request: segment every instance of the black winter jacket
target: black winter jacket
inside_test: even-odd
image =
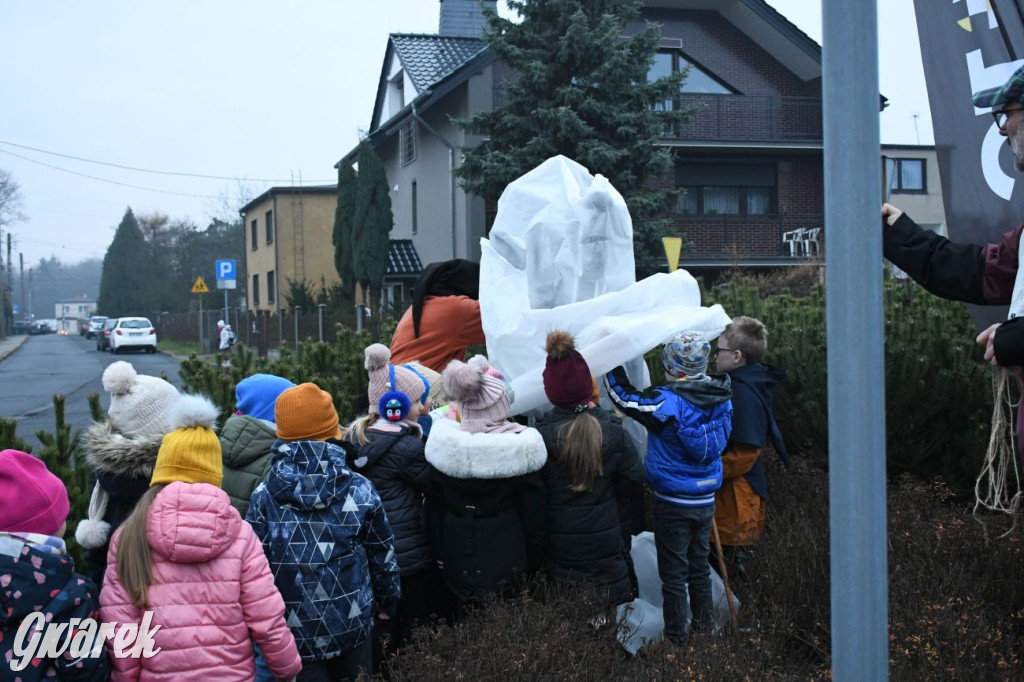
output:
[[[516,593],[525,574],[539,569],[543,554],[545,531],[545,498],[543,481],[539,473],[547,457],[542,437],[534,428],[518,433],[466,433],[453,420],[441,419],[434,424],[426,446],[426,459],[434,466],[441,499],[441,539],[440,560],[445,581],[458,601],[479,600],[492,593],[508,598]]]
[[[107,497],[106,509],[101,517],[88,519],[93,522],[100,521],[109,523],[109,530],[102,533],[97,531],[91,534],[91,542],[83,542],[84,536],[76,531],[76,538],[86,550],[87,575],[101,590],[107,562],[107,553],[110,537],[132,512],[141,496],[149,489],[152,472],[163,435],[128,437],[118,433],[107,421],[90,426],[83,438],[83,447],[86,453],[86,462],[95,471],[96,483]]]
[[[626,436],[621,419],[599,408],[592,408],[589,412],[602,426],[602,475],[596,479],[588,492],[570,491],[567,471],[558,461],[560,449],[559,431],[577,418],[571,410],[557,407],[543,416],[537,427],[544,439],[548,452],[548,459],[542,471],[547,497],[547,546],[548,574],[555,580],[565,582],[582,580],[607,589],[611,603],[621,603],[633,599],[628,556],[630,546],[627,540],[629,532],[619,511],[644,476],[643,464]]]
[[[395,538],[395,546],[401,575],[409,576],[431,567],[435,560],[428,537],[424,509],[424,495],[433,490],[433,468],[425,459],[423,441],[414,430],[403,426],[400,432],[389,432],[368,428],[365,432],[369,442],[361,446],[343,442],[349,467],[370,480],[380,496]]]

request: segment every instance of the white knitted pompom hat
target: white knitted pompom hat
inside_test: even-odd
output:
[[[108,417],[111,424],[117,431],[126,436],[164,435],[169,429],[166,420],[167,411],[179,396],[177,389],[166,381],[157,377],[139,375],[131,364],[123,361],[117,361],[108,366],[102,376],[103,387],[110,395],[110,406],[108,410]]]

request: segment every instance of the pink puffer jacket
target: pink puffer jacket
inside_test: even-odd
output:
[[[168,682],[194,679],[215,680],[219,682],[250,681],[256,676],[253,640],[259,644],[272,674],[281,679],[291,678],[302,669],[293,635],[284,622],[284,606],[258,539],[249,525],[242,520],[225,492],[209,484],[169,483],[153,500],[148,520],[149,543],[152,550],[154,583],[148,588],[148,609],[154,613],[151,627],[162,626],[152,639],[161,651],[150,659],[115,658],[111,639],[106,642],[115,671],[112,680],[155,680]],[[133,605],[116,570],[116,554],[121,534],[118,530],[110,544],[104,587],[100,596],[102,621],[117,622],[119,632],[125,623],[141,623],[145,611]]]

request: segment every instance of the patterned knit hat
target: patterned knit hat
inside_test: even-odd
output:
[[[1007,104],[1024,103],[1024,67],[1019,68],[1001,85],[974,93],[972,97],[973,105],[977,108],[989,108],[998,109]]]
[[[196,395],[182,395],[171,408],[168,415],[169,425],[174,429],[165,435],[159,449],[150,485],[166,484],[178,481],[189,483],[206,483],[220,487],[223,477],[221,442],[214,430],[219,410],[208,398]]]
[[[526,428],[521,425],[507,421],[510,410],[510,398],[508,389],[500,373],[489,365],[484,356],[475,356],[469,364],[453,359],[442,374],[445,389],[451,399],[457,401],[461,419],[460,429],[472,433],[517,432]]]
[[[407,365],[390,365],[391,351],[387,346],[378,343],[368,346],[365,350],[365,367],[368,371],[369,383],[368,388],[369,414],[382,415],[390,410],[386,408],[382,410],[381,401],[386,395],[394,397],[395,405],[404,404],[402,396],[408,403],[404,408],[405,416],[407,416],[412,407],[423,402],[424,397],[430,393],[429,381],[415,370]]]
[[[122,360],[111,364],[103,371],[102,380],[104,389],[110,393],[109,421],[114,428],[124,435],[129,436],[162,435],[168,431],[167,414],[171,406],[179,396],[177,389],[165,380],[155,377],[138,374],[132,365]]]
[[[324,441],[332,438],[341,439],[341,433],[337,412],[330,395],[312,383],[304,383],[282,392],[274,405],[277,437],[286,441]]]
[[[546,396],[554,406],[573,409],[581,405],[586,405],[593,400],[595,384],[586,361],[576,349],[573,336],[566,331],[553,331],[548,334],[546,341],[547,358],[543,375],[543,384]]]
[[[404,365],[426,380],[430,387],[429,394],[430,399],[434,408],[449,404],[449,398],[445,392],[440,373],[415,361]]]
[[[295,386],[293,382],[278,376],[266,374],[254,374],[240,381],[236,386],[236,408],[239,414],[245,415],[271,422],[275,420],[274,410],[276,401],[282,392]]]
[[[0,452],[0,532],[22,532],[54,535],[65,521],[69,512],[69,500],[66,488],[62,481],[49,471],[41,460],[25,452],[10,449]]]
[[[703,376],[706,370],[710,353],[710,344],[696,333],[688,332],[683,332],[673,337],[664,347],[662,353],[663,366],[668,374],[677,378],[695,379]]]

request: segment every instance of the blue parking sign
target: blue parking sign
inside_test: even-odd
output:
[[[236,261],[233,259],[216,260],[216,280],[236,280]]]
[[[216,261],[216,280],[218,289],[236,289],[236,261],[233,259],[220,259]]]

